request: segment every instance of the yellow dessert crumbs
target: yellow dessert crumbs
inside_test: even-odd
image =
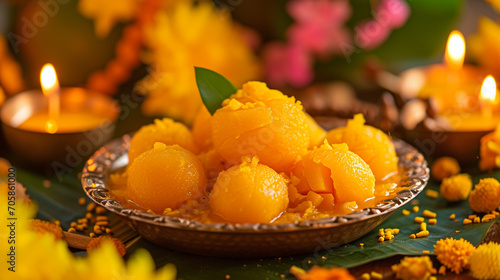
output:
[[[426,231],[421,231],[416,234],[417,239],[418,238],[427,237],[429,235],[429,231],[425,230]]]
[[[427,229],[427,224],[424,222],[423,221],[420,225],[420,230],[422,231],[426,231]]]
[[[429,210],[424,210],[422,214],[424,217],[429,218],[434,218],[438,215],[436,213]]]
[[[488,222],[496,218],[496,216],[492,214],[488,214],[484,215],[481,219],[481,222]]]
[[[437,198],[439,197],[439,193],[437,191],[433,190],[426,190],[425,194],[427,194],[425,195],[431,198]]]
[[[425,254],[430,254],[430,251],[428,250],[423,250],[422,253]]]
[[[474,223],[480,223],[480,217],[476,217],[475,219],[474,217],[474,221],[473,219]]]
[[[468,219],[473,220],[478,216],[474,214],[471,215],[470,216],[469,214]]]
[[[363,247],[364,245],[364,243],[360,243],[360,246]]]
[[[422,256],[420,257],[406,257],[401,260],[399,264],[394,265],[391,267],[392,271],[396,274],[396,278],[400,279],[409,280],[425,280],[429,278],[432,273],[433,267],[432,262],[428,256]]]
[[[419,210],[419,206],[415,206],[412,208],[413,212],[418,212]]]
[[[432,276],[427,279],[429,280],[436,280],[438,279],[434,276]]]
[[[326,268],[317,266],[313,266],[307,273],[304,269],[294,266],[292,266],[289,271],[293,275],[299,280],[305,280],[328,279],[333,279],[352,280],[356,280],[349,272],[346,268],[336,268],[338,267]]]
[[[380,236],[378,239],[379,242],[384,242],[385,240],[383,236]]]
[[[422,217],[415,217],[414,220],[415,223],[420,223],[424,222],[424,218]]]
[[[415,234],[411,234],[410,237],[410,239],[415,239],[416,237],[416,235]]]
[[[374,279],[383,279],[383,275],[374,271],[373,270],[370,274],[371,278]]]
[[[472,253],[470,257],[470,270],[473,277],[477,279],[500,279],[500,244],[494,242],[490,242],[490,243],[479,245]]]
[[[450,220],[454,220],[456,218],[456,214],[451,214],[449,217]]]
[[[428,223],[431,225],[436,225],[437,223],[437,219],[433,218],[431,219],[429,219]]]
[[[469,259],[471,255],[475,248],[471,243],[463,239],[462,238],[458,240],[451,238],[446,238],[438,241],[434,246],[434,253],[439,261],[445,266],[453,272],[459,274],[463,270],[468,268],[469,264]]]
[[[472,220],[466,218],[466,219],[463,220],[463,225],[467,225],[472,223]]]
[[[453,202],[465,200],[468,196],[472,188],[472,180],[468,174],[459,174],[448,178],[444,178],[440,186],[440,194],[448,201]]]
[[[363,273],[360,278],[362,279],[360,280],[371,280],[370,274],[368,273]]]
[[[82,206],[86,204],[86,201],[84,197],[80,197],[78,201],[78,204]]]
[[[225,279],[230,279],[231,278],[230,275],[225,275]]]
[[[72,227],[70,228],[69,228],[67,232],[70,233],[75,233],[76,231],[76,229]]]
[[[475,185],[475,187],[470,194],[469,199],[469,204],[471,208],[474,212],[483,213],[488,213],[493,211],[497,209],[500,205],[500,183],[496,179],[492,178],[484,178],[486,179],[481,179],[479,183]]]
[[[458,174],[461,170],[458,162],[456,159],[449,157],[443,157],[439,158],[432,164],[431,169],[431,174],[433,179],[437,181],[441,181],[445,178]]]
[[[406,216],[410,215],[411,212],[409,210],[405,209],[403,209],[402,212],[403,215]]]

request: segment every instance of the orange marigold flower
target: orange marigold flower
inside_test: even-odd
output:
[[[432,262],[428,256],[424,256],[420,257],[406,257],[402,259],[400,263],[392,266],[391,268],[394,273],[396,273],[396,278],[400,279],[409,280],[426,280],[432,274],[433,266]]]
[[[434,247],[434,252],[440,262],[452,271],[458,274],[464,269],[468,268],[470,255],[471,255],[475,248],[471,243],[466,240],[462,239],[457,240],[453,238],[446,238],[438,241]]]
[[[125,246],[119,239],[110,237],[108,236],[100,236],[97,238],[93,238],[87,245],[86,251],[90,252],[98,248],[100,248],[104,241],[105,242],[109,242],[113,243],[116,248],[118,252],[122,257],[126,254],[126,250]]]
[[[456,159],[449,157],[441,157],[436,160],[433,164],[431,168],[431,174],[433,178],[437,181],[441,181],[445,178],[458,174],[461,170],[458,162]]]
[[[37,219],[34,219],[30,221],[29,226],[30,229],[40,234],[47,234],[45,233],[53,234],[55,240],[59,240],[63,239],[63,232],[60,226],[50,222]]]
[[[339,268],[335,267],[329,268],[325,268],[317,266],[313,266],[310,270],[306,272],[307,271],[293,265],[290,269],[290,273],[294,275],[299,280],[356,280],[349,272],[346,268]]]
[[[472,188],[472,182],[468,174],[460,174],[445,178],[444,178],[441,184],[440,189],[441,194],[446,200],[451,202],[465,200],[468,196]]]
[[[481,180],[475,187],[471,193],[469,199],[469,204],[472,210],[476,212],[482,212],[487,213],[492,211],[499,207],[500,203],[500,183],[496,179],[492,178],[486,178]]]
[[[500,279],[500,244],[493,242],[488,243],[480,245],[476,249],[472,254],[470,258],[470,269],[473,277],[479,279]]]

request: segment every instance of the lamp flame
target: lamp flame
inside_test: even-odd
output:
[[[496,93],[497,89],[495,80],[492,75],[488,75],[484,80],[481,89],[480,95],[482,100],[487,100],[492,103],[495,103],[496,99]]]
[[[461,32],[455,30],[450,33],[448,39],[445,54],[445,62],[450,69],[460,70],[462,67],[464,62],[465,52],[466,47],[465,44],[465,40]]]
[[[40,80],[43,92],[47,96],[55,92],[53,91],[59,89],[59,85],[57,76],[54,68],[52,64],[48,63],[43,66],[40,76]]]

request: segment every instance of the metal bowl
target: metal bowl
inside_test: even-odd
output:
[[[143,237],[160,246],[171,249],[206,256],[241,258],[275,257],[308,253],[330,248],[356,240],[376,227],[400,207],[410,201],[424,189],[429,177],[429,170],[423,156],[417,150],[401,140],[393,140],[399,159],[399,166],[405,171],[399,184],[403,189],[393,198],[379,202],[375,207],[364,209],[340,216],[291,223],[269,224],[249,224],[205,223],[179,218],[158,215],[125,207],[110,194],[107,184],[109,173],[128,164],[127,153],[131,136],[126,135],[120,139],[115,140],[98,150],[87,162],[82,173],[82,185],[85,192],[93,201],[122,218]]]

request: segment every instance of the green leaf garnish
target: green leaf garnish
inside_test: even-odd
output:
[[[212,116],[216,110],[222,107],[222,102],[233,94],[237,92],[236,86],[230,82],[227,78],[211,70],[204,68],[199,67],[195,67],[195,71],[196,81],[203,103]]]

